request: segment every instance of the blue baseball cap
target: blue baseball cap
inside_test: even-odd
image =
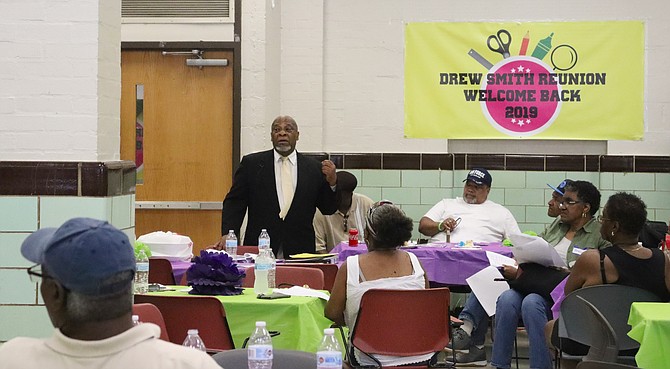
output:
[[[128,287],[132,280],[135,269],[135,262],[134,251],[126,234],[104,221],[88,218],[74,218],[67,221],[59,228],[43,228],[29,235],[21,246],[21,253],[28,260],[45,267],[49,276],[56,280],[69,290],[86,295],[104,295],[119,292]],[[112,284],[103,285],[102,281],[122,271],[133,271],[128,280],[118,281]]]
[[[466,179],[462,182],[471,181],[479,185],[483,184],[490,187],[492,183],[492,177],[486,169],[482,168],[473,168],[468,174]]]
[[[570,179],[565,179],[559,184],[555,187],[547,183],[547,185],[562,196],[564,195],[564,191],[566,186],[571,183],[574,182]]]

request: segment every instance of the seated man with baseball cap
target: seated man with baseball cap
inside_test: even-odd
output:
[[[349,240],[349,230],[353,228],[357,229],[358,233],[358,239],[363,241],[365,229],[365,220],[372,205],[373,201],[367,196],[353,192],[357,186],[357,180],[354,175],[346,171],[336,171],[339,194],[338,209],[333,215],[323,215],[317,208],[313,222],[316,238],[316,248],[317,252],[329,252],[341,242]]]
[[[514,217],[508,209],[488,199],[488,195],[491,188],[492,178],[489,172],[483,168],[473,168],[464,180],[463,197],[457,197],[453,199],[443,199],[430,209],[420,220],[419,230],[422,234],[431,237],[430,242],[447,242],[447,235],[451,236],[449,242],[465,242],[471,240],[477,242],[501,242],[511,234],[521,233]]]
[[[0,346],[0,368],[163,368],[203,368],[220,369],[219,365],[204,352],[159,340],[160,328],[148,322],[134,327],[131,319],[133,299],[132,287],[135,270],[135,260],[133,248],[127,236],[107,222],[86,218],[73,218],[58,228],[43,228],[28,236],[21,246],[23,257],[37,264],[28,270],[31,279],[40,278],[40,292],[55,331],[50,338],[42,339],[21,337],[15,338]]]

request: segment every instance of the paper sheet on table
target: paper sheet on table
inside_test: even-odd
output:
[[[286,289],[284,288],[274,288],[272,292],[280,293],[286,295],[295,296],[299,296],[314,297],[323,299],[327,301],[329,300],[329,295],[321,291],[306,288],[297,286],[294,286]]]
[[[488,251],[486,251],[486,255],[488,259],[491,266],[497,267],[501,267],[504,265],[509,265],[513,266],[517,265],[515,260],[512,258],[494,252]]]
[[[495,313],[495,309],[497,298],[505,291],[509,289],[508,283],[504,281],[495,281],[495,279],[503,279],[503,276],[497,268],[493,266],[488,266],[465,280],[470,287],[482,306],[489,316],[493,316]]]
[[[519,264],[530,262],[536,263],[545,266],[567,267],[565,262],[558,254],[556,250],[547,243],[547,241],[540,237],[523,234],[514,234],[509,236],[514,246],[512,251],[516,260]]]

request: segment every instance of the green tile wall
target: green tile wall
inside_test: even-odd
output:
[[[0,196],[0,209],[11,209],[11,211],[0,211],[0,282],[0,342],[19,336],[46,337],[50,335],[53,329],[38,291],[38,285],[30,282],[26,270],[32,263],[24,259],[20,253],[21,242],[32,232],[42,227],[58,227],[68,218],[85,216],[106,220],[124,231],[133,240],[135,235],[134,226],[135,222],[134,213],[135,195],[124,195],[112,197],[16,196]]]
[[[547,207],[552,191],[546,184],[557,185],[566,178],[590,181],[601,190],[603,206],[609,196],[619,191],[634,192],[647,203],[650,220],[668,221],[670,217],[670,173],[637,173],[559,172],[491,171],[493,183],[489,199],[505,206],[514,214],[522,230],[542,231],[552,220],[546,214]],[[421,217],[436,203],[443,198],[462,197],[463,180],[468,172],[463,170],[401,170],[363,170],[356,174],[359,181],[357,192],[364,193],[375,201],[385,198],[391,200],[400,205],[415,222],[413,238],[419,238],[418,223]]]

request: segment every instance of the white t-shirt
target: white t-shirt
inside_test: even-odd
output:
[[[143,323],[115,336],[103,340],[91,341],[76,340],[65,336],[57,328],[51,338],[43,339],[21,337],[15,338],[0,346],[0,369],[94,369],[140,369],[222,369],[207,353],[158,339],[161,329],[153,323]]]
[[[475,242],[501,242],[511,234],[521,233],[517,223],[510,211],[504,207],[492,201],[488,200],[481,204],[470,204],[465,202],[462,198],[458,197],[454,199],[443,199],[430,209],[424,216],[429,218],[434,221],[440,222],[450,217],[456,219],[461,217],[461,221],[451,234],[451,242],[458,242],[471,240]],[[430,239],[431,242],[446,242],[446,232],[439,232]]]

